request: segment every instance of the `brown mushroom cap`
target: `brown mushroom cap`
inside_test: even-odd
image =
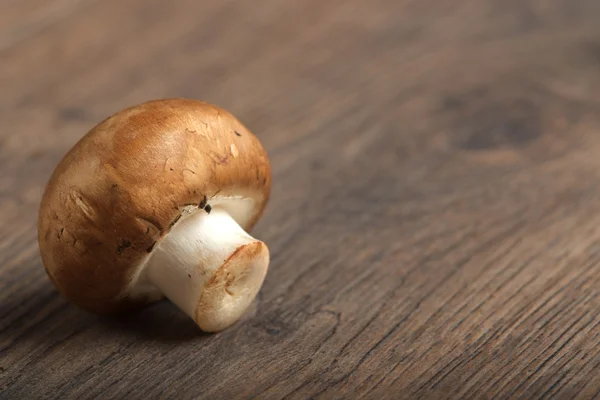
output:
[[[42,259],[48,274],[59,291],[69,300],[83,309],[101,314],[130,311],[157,299],[129,297],[126,291],[139,267],[187,209],[201,207],[215,198],[244,198],[252,200],[253,207],[248,214],[231,215],[245,231],[251,230],[262,214],[270,194],[271,174],[267,155],[257,138],[236,118],[223,109],[200,101],[185,99],[166,99],[152,101],[120,111],[91,129],[61,160],[48,182],[40,205],[38,237]]]

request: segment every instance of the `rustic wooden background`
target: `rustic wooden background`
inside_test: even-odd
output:
[[[213,399],[458,398],[593,398],[600,389],[600,41],[600,2],[596,0],[451,0],[298,1],[3,0],[0,5],[0,399],[74,398],[81,399],[209,398]],[[104,319],[76,309],[57,294],[43,271],[36,242],[37,205],[49,174],[67,149],[93,125],[119,109],[148,99],[173,96],[200,98],[229,109],[258,134],[271,156],[274,178],[272,202],[254,234],[268,243],[272,253],[271,269],[257,301],[242,322],[219,334],[207,335],[167,302],[125,319]]]

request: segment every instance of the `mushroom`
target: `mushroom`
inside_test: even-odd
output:
[[[134,311],[166,297],[196,322],[200,329],[209,332],[220,331],[235,323],[245,312],[262,286],[269,264],[269,250],[265,244],[248,233],[261,217],[270,194],[271,175],[268,157],[256,136],[227,111],[201,101],[186,99],[162,99],[148,102],[122,110],[93,127],[61,160],[46,185],[39,211],[38,238],[42,260],[51,281],[67,299],[82,309],[104,315]]]

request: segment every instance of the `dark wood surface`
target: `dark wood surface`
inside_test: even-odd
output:
[[[263,1],[20,0],[0,2],[0,399],[75,398],[348,399],[359,398],[594,398],[600,390],[600,31],[600,3],[596,0],[487,0]],[[273,255],[269,274],[254,306],[239,324],[217,335],[201,334],[189,318],[165,302],[125,319],[101,318],[76,309],[57,294],[43,271],[36,242],[37,207],[46,179],[65,151],[93,125],[119,109],[148,99],[175,96],[199,98],[229,109],[256,133],[271,155],[274,181],[272,200],[254,235],[266,241]]]

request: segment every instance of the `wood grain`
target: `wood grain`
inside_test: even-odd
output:
[[[42,2],[30,0],[0,6],[0,205],[0,399],[75,398],[278,399],[391,398],[595,398],[600,393],[600,72],[600,3],[594,0],[315,1],[150,1],[131,0]],[[271,156],[274,181],[272,200],[254,235],[268,242],[273,257],[268,277],[252,310],[234,327],[216,335],[200,334],[192,322],[166,302],[126,319],[101,318],[76,309],[57,294],[43,271],[35,238],[37,206],[45,183],[58,160],[90,127],[118,109],[152,98],[169,96],[198,97],[229,109],[256,132]]]

